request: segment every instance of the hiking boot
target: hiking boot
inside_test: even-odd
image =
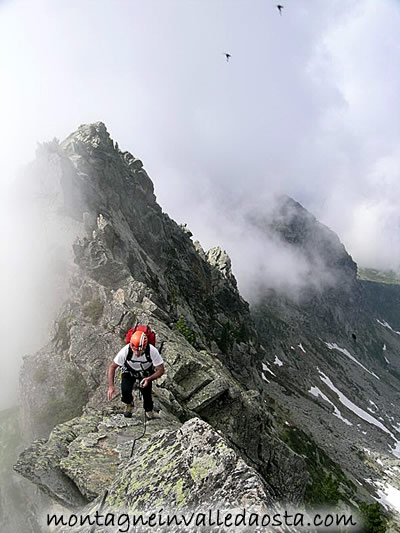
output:
[[[148,411],[150,412],[146,412],[146,418],[149,420],[154,419],[154,415],[153,411]]]
[[[126,404],[126,405],[124,413],[124,417],[128,418],[132,418],[132,412],[133,406],[130,404]]]

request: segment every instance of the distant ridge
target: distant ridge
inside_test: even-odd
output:
[[[368,268],[363,268],[359,267],[357,274],[358,279],[365,281],[372,281],[380,283],[395,284],[400,284],[400,274],[395,272],[392,270],[383,270]]]

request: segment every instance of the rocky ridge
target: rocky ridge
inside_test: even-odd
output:
[[[155,199],[153,185],[140,161],[117,147],[102,123],[82,126],[62,143],[42,147],[34,166],[34,174],[52,176],[48,170],[49,160],[59,182],[58,208],[79,226],[79,236],[74,245],[75,268],[71,272],[69,297],[56,320],[52,340],[40,351],[25,358],[21,376],[21,388],[23,396],[22,424],[26,441],[33,441],[21,455],[15,468],[55,501],[68,508],[78,508],[102,496],[105,487],[113,487],[108,502],[114,505],[119,485],[135,475],[136,464],[127,462],[127,454],[143,425],[140,409],[130,421],[123,419],[117,398],[111,405],[106,402],[106,370],[113,356],[121,347],[125,333],[136,321],[150,324],[157,333],[158,344],[162,342],[166,373],[155,388],[157,419],[148,423],[144,439],[151,448],[151,438],[176,440],[180,429],[188,436],[180,443],[184,456],[186,443],[198,438],[204,431],[217,440],[223,435],[230,463],[242,473],[247,469],[255,484],[253,503],[286,502],[298,504],[303,500],[307,477],[305,461],[281,440],[278,426],[268,413],[257,385],[262,380],[256,365],[262,354],[247,303],[239,295],[228,255],[218,248],[205,253],[198,243],[193,243],[188,232],[164,214]],[[220,467],[221,475],[213,478],[214,461],[210,455],[209,469],[202,463],[199,475],[190,475],[190,465],[184,461],[176,465],[176,482],[173,490],[157,491],[158,505],[189,504],[193,494],[200,503],[216,491],[225,472],[224,490],[227,500],[240,501],[241,484],[232,480],[230,471]],[[150,464],[148,471],[160,488],[171,481],[167,469],[161,477]],[[145,501],[154,501],[148,489]]]
[[[53,339],[42,351],[25,359],[21,380],[24,393],[23,425],[26,442],[36,439],[21,456],[15,468],[39,486],[45,493],[66,507],[81,506],[101,497],[104,486],[112,487],[107,503],[118,508],[120,491],[138,483],[136,462],[126,462],[128,450],[142,427],[140,412],[130,422],[121,418],[120,408],[105,401],[105,372],[112,356],[120,349],[123,335],[137,320],[153,325],[162,347],[167,372],[154,391],[159,418],[149,423],[142,452],[161,439],[175,458],[174,443],[179,442],[179,455],[204,432],[215,440],[223,438],[233,465],[243,464],[256,485],[252,503],[275,502],[300,504],[304,500],[315,501],[329,475],[334,474],[341,500],[351,507],[361,500],[373,502],[379,480],[388,479],[397,486],[396,425],[398,418],[398,338],[386,325],[384,313],[373,316],[377,309],[356,277],[357,268],[337,237],[291,199],[283,198],[272,220],[255,219],[253,223],[299,249],[311,264],[310,277],[323,265],[328,288],[317,285],[293,301],[267,288],[260,303],[251,309],[238,293],[229,258],[219,247],[206,253],[198,242],[192,243],[190,231],[171,220],[156,202],[153,185],[140,160],[118,148],[102,123],[82,126],[61,144],[53,143],[42,147],[34,166],[37,175],[57,176],[57,201],[61,211],[76,222],[80,236],[73,246],[76,266],[71,276],[70,293],[55,324]],[[177,462],[172,484],[167,471],[161,479],[150,465],[152,484],[136,486],[149,504],[188,505],[194,502],[183,495],[195,494],[196,502],[206,501],[212,493],[235,483],[223,459],[225,478],[217,480],[212,473],[217,461],[211,452],[200,459],[202,475],[192,477],[190,462]],[[340,390],[379,424],[364,420],[340,395]],[[228,492],[230,501],[240,501],[238,492]],[[385,473],[376,459],[389,465],[390,474]],[[50,383],[48,368],[58,368]],[[159,487],[156,500],[152,500],[154,487]],[[129,505],[135,505],[135,498],[130,496]],[[42,187],[56,188],[53,182]]]

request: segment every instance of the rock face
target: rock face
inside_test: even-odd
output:
[[[27,448],[15,466],[17,471],[35,483],[49,497],[68,508],[93,507],[108,488],[107,505],[113,508],[145,509],[156,505],[194,507],[216,500],[236,505],[273,506],[277,504],[328,503],[323,497],[333,474],[337,498],[354,508],[360,500],[373,501],[374,481],[383,475],[397,487],[396,440],[400,434],[399,415],[400,336],[389,327],[382,300],[379,308],[356,277],[357,267],[336,236],[290,198],[282,198],[272,218],[253,218],[256,228],[270,232],[305,255],[311,266],[311,279],[324,264],[324,289],[313,283],[293,301],[264,286],[261,301],[251,309],[238,292],[229,257],[219,247],[205,252],[186,226],[176,225],[157,204],[153,185],[140,160],[118,148],[102,123],[83,125],[63,142],[42,146],[35,165],[35,175],[58,178],[40,186],[51,190],[58,209],[76,225],[77,237],[73,246],[75,267],[71,270],[69,295],[55,321],[52,339],[41,351],[26,358],[21,375],[23,403],[21,418]],[[157,345],[162,344],[166,373],[153,389],[157,418],[144,425],[139,399],[132,420],[123,419],[118,397],[110,403],[106,402],[106,368],[124,343],[125,332],[137,322],[148,324],[157,332]],[[379,469],[371,457],[389,458],[393,475]]]
[[[263,505],[276,501],[301,503],[308,478],[305,461],[281,440],[279,426],[270,415],[258,390],[259,372],[254,363],[263,356],[247,304],[240,296],[227,254],[216,248],[206,253],[192,241],[190,231],[171,220],[156,202],[152,183],[139,160],[117,148],[102,123],[82,126],[60,145],[42,146],[38,159],[36,173],[43,176],[49,157],[59,184],[58,207],[80,227],[73,247],[75,266],[71,273],[69,294],[55,322],[52,340],[39,352],[26,357],[21,375],[21,388],[24,400],[22,418],[25,440],[30,443],[15,466],[17,471],[35,483],[48,496],[66,508],[78,508],[102,496],[104,489],[111,486],[110,503],[117,504],[118,485],[136,486],[138,482],[136,468],[125,470],[134,440],[142,433],[143,421],[139,400],[137,410],[130,421],[121,416],[122,407],[117,398],[110,404],[106,400],[106,370],[113,357],[121,348],[126,331],[137,322],[149,323],[157,334],[157,344],[162,343],[166,374],[153,389],[157,418],[147,424],[145,435],[135,448],[150,458],[145,475],[156,481],[159,467],[172,466],[178,455],[187,458],[177,462],[174,475],[182,479],[185,495],[192,482],[193,502],[205,502],[215,493],[238,502],[242,501],[245,482],[247,499]],[[157,491],[143,481],[140,492],[143,501],[159,501],[163,490],[166,504],[174,500],[165,491],[172,478],[166,468]],[[168,455],[160,456],[156,442],[163,442]],[[197,441],[203,443],[206,451],[195,451]],[[49,379],[50,368],[58,371]],[[129,505],[135,506],[135,499],[130,496]],[[141,459],[135,450],[133,461]],[[212,443],[220,447],[211,451]]]
[[[183,513],[188,520],[193,515],[205,515],[230,512],[242,513],[245,508],[247,513],[256,512],[260,515],[273,512],[278,512],[278,508],[266,490],[263,480],[255,470],[247,465],[236,453],[225,439],[206,423],[198,418],[193,418],[176,429],[164,429],[138,442],[134,453],[121,464],[117,475],[104,494],[101,503],[101,514],[119,516],[128,512],[132,515],[142,516],[146,521],[152,513],[159,513],[163,520],[174,517],[179,520]],[[94,515],[93,505],[82,508],[80,516]],[[198,531],[199,526],[193,522],[183,530],[188,531]],[[173,520],[167,531],[182,531]],[[82,533],[90,532],[90,527],[77,527],[74,531]],[[60,532],[66,532],[69,528],[60,528]]]
[[[267,508],[273,505],[273,499],[266,491],[262,480],[255,470],[247,465],[217,432],[206,423],[197,418],[193,418],[177,430],[164,430],[148,441],[139,446],[134,456],[125,466],[120,477],[110,489],[106,502],[113,507],[127,507],[135,511],[162,506],[169,509],[184,508],[198,508],[213,506],[216,501],[221,508],[236,507],[240,508],[257,505]],[[148,465],[154,463],[149,474]]]

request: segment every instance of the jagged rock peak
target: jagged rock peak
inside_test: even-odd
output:
[[[83,210],[97,216],[100,210],[108,212],[120,210],[128,216],[132,208],[131,201],[134,197],[136,206],[140,203],[145,210],[149,204],[159,211],[162,209],[156,204],[156,198],[154,194],[154,184],[143,167],[143,162],[127,151],[121,151],[118,145],[110,136],[103,122],[97,122],[92,124],[83,124],[60,144],[61,152],[64,158],[64,166],[69,166],[71,170],[64,180],[66,188],[73,188],[75,197],[83,199]]]
[[[288,196],[284,195],[279,198],[274,214],[273,219],[274,228],[282,234],[286,241],[297,246],[312,245],[318,245],[335,249],[337,254],[343,254],[348,255],[343,244],[340,241],[339,237],[330,229],[319,221],[306,209],[299,203]]]
[[[232,272],[232,267],[231,260],[229,256],[226,251],[217,246],[210,249],[207,253],[207,260],[210,265],[217,267],[224,277],[228,280],[236,287],[237,283],[235,278]]]
[[[326,269],[346,274],[349,280],[355,281],[358,267],[346,250],[336,233],[320,222],[306,209],[299,203],[288,196],[283,195],[278,197],[271,217],[261,218],[257,217],[254,221],[257,226],[277,234],[284,242],[302,251],[304,255],[312,264],[325,265]]]
[[[93,123],[80,125],[78,129],[70,135],[61,143],[61,147],[70,155],[78,153],[82,155],[81,151],[76,146],[83,143],[90,153],[94,149],[106,152],[110,155],[113,153],[119,158],[120,157],[133,171],[143,169],[143,163],[140,159],[136,158],[128,151],[121,151],[117,142],[112,139],[104,123],[100,121]]]
[[[100,121],[95,123],[87,124],[83,124],[79,126],[78,130],[77,130],[69,136],[65,140],[62,144],[64,145],[68,143],[71,139],[75,139],[80,141],[84,143],[90,144],[95,147],[102,145],[105,147],[114,148],[114,143],[110,136],[104,123]]]
[[[184,224],[180,224],[179,226],[185,234],[186,234],[190,237],[194,236],[188,227],[186,223],[182,223]]]

